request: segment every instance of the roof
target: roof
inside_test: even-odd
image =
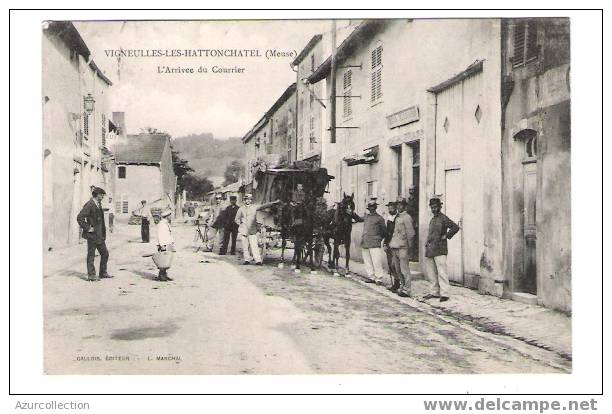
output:
[[[370,20],[365,20],[354,29],[352,33],[336,48],[336,61],[342,60],[348,57],[354,50],[363,45],[365,41],[375,33],[386,23],[386,20],[374,19],[368,19]],[[308,81],[312,84],[316,83],[327,77],[331,70],[331,55],[308,77]]]
[[[87,61],[89,66],[96,75],[108,85],[112,87],[112,82],[105,75],[91,58],[91,53],[85,42],[72,22],[68,21],[49,21],[47,30],[58,35],[69,47],[81,55]]]
[[[114,151],[117,164],[160,164],[162,159],[163,154],[166,147],[169,143],[169,136],[166,134],[139,134],[137,135],[128,135],[126,141],[117,144]]]
[[[299,64],[308,54],[316,45],[322,39],[322,35],[320,34],[316,34],[318,35],[313,36],[307,44],[297,56],[291,63],[292,66],[295,66]]]
[[[483,60],[477,60],[471,64],[463,71],[457,74],[451,78],[439,84],[428,89],[427,91],[433,93],[439,93],[457,83],[472,76],[477,73],[481,72],[483,69]]]
[[[242,139],[243,144],[244,143],[248,142],[253,135],[257,133],[266,122],[282,104],[283,104],[295,93],[296,89],[296,83],[294,82],[286,88],[286,89],[283,93],[277,100],[255,125]]]

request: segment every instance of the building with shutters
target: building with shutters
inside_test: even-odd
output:
[[[245,174],[245,185],[253,181],[253,170],[257,164],[262,162],[268,165],[285,165],[292,161],[289,158],[292,152],[291,148],[295,141],[296,84],[292,83],[287,88],[252,128],[242,137],[242,142],[246,147],[247,168]]]
[[[461,226],[461,231],[449,242],[448,269],[451,282],[489,294],[535,303],[566,311],[570,309],[570,249],[569,128],[569,27],[566,19],[517,20],[507,19],[425,19],[421,20],[364,20],[336,49],[336,142],[332,144],[330,108],[328,104],[326,132],[322,145],[322,165],[336,178],[330,183],[329,202],[339,201],[344,193],[355,194],[357,214],[364,214],[367,201],[375,196],[383,212],[388,201],[407,196],[409,187],[414,185],[419,195],[419,244],[421,261],[430,217],[427,200],[435,195],[442,197],[444,213]],[[308,78],[310,85],[325,83],[326,99],[331,99],[331,61],[329,57]],[[353,226],[352,257],[360,257],[361,224]]]
[[[166,133],[142,133],[135,135],[127,135],[125,140],[118,141],[113,150],[115,154],[115,178],[114,187],[115,191],[114,204],[115,216],[119,219],[129,218],[133,211],[141,207],[141,201],[145,200],[153,207],[164,208],[174,205],[176,186],[176,176],[173,169],[170,138]]]
[[[502,59],[502,98],[503,112],[502,129],[503,177],[504,269],[507,292],[516,299],[540,303],[546,306],[569,312],[571,308],[571,173],[570,78],[570,24],[568,18],[510,19],[503,21]]]
[[[86,201],[91,198],[91,186],[102,187],[112,197],[110,170],[112,159],[107,140],[115,134],[115,128],[109,117],[109,95],[112,83],[91,58],[91,53],[75,26],[71,22],[54,21],[43,24],[42,40],[43,181],[43,248],[46,250],[78,243],[80,238],[76,216]]]

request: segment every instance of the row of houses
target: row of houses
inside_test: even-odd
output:
[[[273,154],[290,162],[306,160],[326,168],[333,177],[327,196],[329,202],[339,201],[343,193],[354,193],[358,212],[364,214],[367,200],[375,196],[380,204],[406,196],[413,186],[419,195],[419,244],[424,245],[430,216],[426,200],[435,195],[442,196],[445,213],[463,229],[449,244],[449,276],[454,283],[476,289],[482,293],[531,302],[567,312],[571,311],[570,135],[570,41],[569,20],[564,18],[522,19],[398,19],[353,21],[343,33],[314,35],[292,64],[297,78],[242,140],[249,147],[250,165],[269,160]],[[352,249],[359,255],[360,226],[355,226]],[[340,39],[334,46],[329,37]]]
[[[130,217],[131,211],[139,207],[141,200],[175,199],[176,178],[173,172],[170,139],[167,134],[149,134],[127,135],[124,112],[111,112],[109,99],[113,84],[93,60],[89,48],[72,22],[54,21],[43,25],[42,47],[43,169],[43,245],[44,251],[75,244],[81,241],[76,216],[82,207],[91,197],[91,186],[103,188],[107,194],[103,207],[107,214],[112,212],[118,219]]]

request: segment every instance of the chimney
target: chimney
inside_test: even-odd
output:
[[[126,130],[125,119],[125,112],[113,112],[112,115],[112,121],[114,125],[118,128],[118,135],[121,137],[125,137],[127,132]]]

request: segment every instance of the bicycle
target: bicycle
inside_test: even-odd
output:
[[[204,252],[206,250],[209,242],[208,237],[208,226],[206,223],[202,226],[205,228],[203,233],[198,219],[195,222],[196,229],[195,230],[194,242],[199,242],[198,246],[195,252],[198,253],[201,248]]]

